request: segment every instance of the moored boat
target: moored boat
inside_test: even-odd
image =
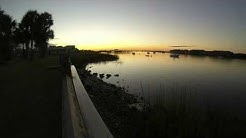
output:
[[[170,57],[177,58],[179,58],[179,54],[170,54]]]

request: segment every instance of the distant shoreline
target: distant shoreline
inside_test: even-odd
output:
[[[246,59],[246,54],[240,53],[234,53],[230,51],[222,51],[216,50],[212,51],[198,50],[189,50],[173,49],[175,50],[170,50],[170,53],[181,54],[190,55],[203,56],[216,57],[220,57],[232,59]]]
[[[195,50],[179,49],[175,49],[168,51],[162,51],[144,50],[120,50],[117,49],[113,50],[101,50],[97,52],[106,53],[117,53],[117,54],[121,53],[125,53],[138,52],[136,51],[143,52],[148,52],[159,53],[157,52],[164,53],[168,53],[181,54],[188,55],[203,56],[216,57],[220,57],[230,59],[246,59],[246,54],[242,53],[234,53],[230,51],[216,50],[211,51],[201,50]]]

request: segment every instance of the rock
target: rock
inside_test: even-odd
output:
[[[143,111],[144,105],[143,103],[135,103],[127,105],[131,108],[135,108],[140,111]]]
[[[102,78],[106,76],[107,77],[112,76],[111,74],[99,74],[95,73],[91,74],[84,70],[80,72],[85,72],[84,75],[81,75],[81,80],[84,85],[85,88],[97,110],[104,120],[106,124],[112,132],[113,133],[118,135],[115,136],[120,137],[128,137],[126,136],[125,135],[125,131],[130,132],[133,134],[135,133],[132,128],[136,125],[134,123],[132,120],[132,116],[130,117],[127,115],[132,114],[130,115],[135,114],[139,110],[133,108],[133,103],[137,103],[137,99],[132,94],[126,93],[126,89],[124,89],[121,87],[117,87],[116,85],[107,83],[102,80]],[[119,74],[116,74],[114,76],[118,78]],[[95,76],[99,76],[99,78],[97,77]]]
[[[99,74],[99,76],[101,79],[104,78],[104,74]]]
[[[106,77],[106,79],[110,78],[112,75],[111,74],[107,74]]]
[[[94,74],[92,75],[97,77],[98,73],[92,73]]]

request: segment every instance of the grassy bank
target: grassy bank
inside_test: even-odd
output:
[[[0,103],[1,107],[0,122],[0,137],[34,137],[38,138],[49,137],[61,137],[61,96],[62,74],[59,68],[55,67],[59,65],[59,57],[48,57],[44,59],[36,59],[32,61],[28,61],[19,59],[15,59],[5,64],[0,66],[0,86]]]
[[[222,110],[218,110],[211,107],[207,107],[199,103],[201,99],[198,98],[195,92],[191,92],[187,89],[181,89],[173,88],[175,89],[167,90],[163,91],[158,97],[155,103],[145,108],[143,112],[137,116],[137,122],[136,122],[138,130],[138,137],[160,137],[171,138],[176,137],[180,138],[187,137],[211,138],[238,137],[246,137],[246,122],[245,118],[239,118],[233,115],[228,112]]]
[[[73,64],[78,67],[83,67],[89,63],[96,63],[100,62],[113,61],[118,59],[118,56],[114,55],[106,54],[94,51],[79,51],[81,52],[71,55],[70,54],[70,58]]]

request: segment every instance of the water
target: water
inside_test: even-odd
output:
[[[119,54],[119,60],[117,61],[94,64],[90,64],[86,67],[95,73],[113,74],[109,79],[103,78],[104,81],[110,83],[126,88],[128,92],[144,98],[148,101],[152,102],[165,91],[169,91],[172,89],[179,91],[186,89],[186,91],[195,92],[207,105],[221,108],[222,109],[227,109],[232,112],[233,111],[240,112],[240,114],[245,114],[246,104],[246,60],[216,58],[208,57],[202,57],[186,55],[182,55],[178,58],[171,58],[169,53],[155,53],[157,54],[150,53],[148,57],[146,52],[141,52],[134,55],[130,54]],[[114,74],[119,74],[119,76],[115,78]]]

